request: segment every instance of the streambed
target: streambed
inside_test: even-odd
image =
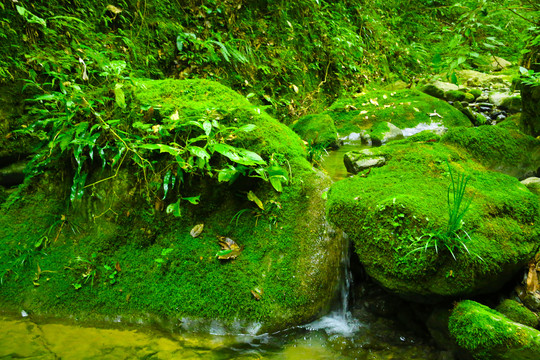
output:
[[[214,359],[416,359],[439,359],[440,353],[422,340],[416,338],[405,329],[399,329],[387,320],[366,317],[347,320],[338,313],[334,313],[306,326],[287,330],[276,334],[250,335],[235,335],[169,331],[148,325],[133,326],[120,323],[82,324],[69,320],[63,321],[25,317],[12,313],[1,313],[0,318],[0,359],[26,358],[41,359]]]

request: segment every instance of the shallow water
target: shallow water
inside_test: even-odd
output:
[[[353,175],[348,173],[343,162],[343,158],[346,153],[350,151],[356,150],[360,150],[368,148],[369,146],[361,144],[359,140],[357,141],[350,141],[342,146],[338,149],[330,152],[322,158],[321,165],[326,171],[334,182],[341,180]]]
[[[345,317],[336,312],[307,325],[273,334],[254,335],[221,335],[169,332],[147,326],[138,326],[118,324],[107,324],[91,327],[67,321],[33,319],[32,316],[23,317],[19,315],[9,314],[0,314],[0,359],[26,358],[39,359],[216,359],[397,359],[437,359],[440,353],[420,339],[416,339],[404,330],[396,330],[393,322],[381,327],[381,321],[374,318],[368,323],[352,317],[350,313]]]

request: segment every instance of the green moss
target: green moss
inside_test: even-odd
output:
[[[288,160],[283,165],[292,172],[291,182],[279,194],[268,183],[255,178],[241,177],[231,186],[210,177],[186,176],[182,184],[169,191],[179,197],[200,195],[201,203],[196,206],[182,201],[180,218],[167,213],[162,209],[177,199],[170,195],[164,200],[147,196],[148,186],[163,186],[159,153],[147,158],[154,168],[145,171],[126,160],[118,173],[92,172],[88,177],[91,182],[114,175],[111,179],[94,185],[84,198],[67,207],[70,184],[53,179],[49,173],[35,180],[31,190],[0,218],[0,237],[8,240],[0,242],[0,271],[10,269],[0,290],[0,303],[5,306],[20,307],[38,313],[50,313],[59,316],[75,315],[79,317],[110,316],[145,316],[149,314],[176,319],[184,317],[222,320],[227,323],[237,320],[263,323],[266,330],[277,330],[308,321],[327,309],[335,295],[342,244],[338,239],[325,234],[323,189],[329,186],[329,179],[311,168],[306,159],[302,141],[294,132],[222,85],[204,80],[182,81],[143,81],[144,89],[135,88],[133,117],[122,120],[129,124],[135,121],[147,121],[157,124],[178,111],[179,121],[204,118],[210,112],[221,115],[220,123],[237,127],[255,123],[256,129],[232,139],[236,145],[256,152],[266,159],[276,153]],[[237,259],[223,262],[214,256],[220,249],[217,236],[230,237],[244,248]],[[20,247],[32,256],[25,266],[11,267]],[[138,117],[139,105],[155,108],[153,118]],[[245,196],[250,190],[264,203],[265,211],[259,208]],[[34,251],[34,243],[45,235],[50,239],[46,249]],[[194,225],[204,223],[204,232],[195,239],[189,234]],[[44,272],[37,286],[32,283],[38,265]],[[110,277],[117,265],[121,268],[111,286]],[[325,253],[312,262],[318,248]],[[70,222],[62,224],[61,215],[66,215]],[[255,298],[252,291],[261,294],[260,302]]]
[[[355,244],[357,252],[368,273],[384,286],[401,295],[421,301],[435,301],[441,297],[493,291],[493,287],[502,284],[530,258],[534,251],[540,218],[538,201],[514,178],[498,173],[488,171],[468,157],[466,152],[434,142],[413,142],[408,139],[373,150],[375,156],[383,156],[388,160],[385,166],[372,169],[368,177],[354,177],[335,183],[329,192],[328,215],[331,221],[346,232]],[[458,261],[453,259],[448,249],[441,245],[437,254],[432,244],[427,250],[423,248],[431,233],[444,232],[448,221],[447,189],[451,182],[445,163],[447,158],[455,172],[471,176],[465,196],[472,199],[471,207],[464,219],[464,228],[473,240],[462,235],[470,254],[458,245],[452,249]]]
[[[474,88],[470,90],[469,93],[474,96],[474,100],[475,99],[482,95],[482,90],[478,88]]]
[[[457,90],[451,90],[445,92],[445,99],[449,101],[461,101],[465,100],[466,95],[465,92]]]
[[[307,115],[301,118],[292,125],[292,129],[304,140],[313,146],[320,145],[327,147],[335,146],[337,142],[337,131],[333,119],[329,116],[325,114],[315,114],[313,115]]]
[[[496,307],[496,311],[506,316],[511,320],[530,327],[536,327],[538,324],[538,316],[533,312],[528,309],[522,304],[514,300],[506,299]]]
[[[465,101],[469,103],[474,102],[474,101],[476,98],[476,96],[469,92],[470,93],[465,93],[465,95],[463,99],[463,101]]]
[[[376,91],[354,98],[339,99],[325,113],[333,118],[340,136],[344,136],[354,132],[371,128],[375,124],[381,122],[388,122],[402,129],[414,127],[421,123],[441,122],[445,127],[462,126],[470,126],[470,121],[460,112],[447,103],[420,92],[406,89],[393,92],[387,91]],[[441,116],[434,115],[435,113]]]
[[[449,326],[450,332],[460,346],[468,350],[478,359],[534,359],[540,345],[540,333],[533,329],[513,322],[501,314],[485,306],[469,300],[465,300],[457,304],[450,317]]]
[[[538,167],[540,159],[540,154],[538,150],[540,147],[540,140],[539,140],[507,127],[491,126],[484,126],[476,128],[461,128],[451,129],[443,136],[442,141],[444,143],[457,145],[465,149],[477,160],[487,167],[518,177],[527,172],[535,172]]]

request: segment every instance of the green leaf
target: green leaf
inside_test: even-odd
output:
[[[200,195],[193,197],[186,197],[181,199],[186,200],[190,202],[191,204],[198,205],[200,201]]]
[[[262,201],[251,191],[249,191],[247,195],[248,200],[255,202],[260,209],[264,210],[264,207]]]
[[[172,213],[175,217],[179,217],[181,216],[180,199],[178,201],[174,203],[167,206],[166,210],[167,214],[168,214]]]
[[[211,132],[212,128],[212,123],[209,121],[204,121],[203,126],[204,131],[207,136],[209,136]]]
[[[115,88],[114,90],[116,103],[120,108],[124,109],[126,108],[125,95],[122,89],[123,85],[124,84],[117,83],[115,84]]]
[[[257,127],[256,125],[252,124],[247,124],[243,126],[242,126],[235,131],[238,132],[250,132],[256,129]]]
[[[239,174],[235,167],[229,165],[229,167],[227,168],[222,169],[218,171],[218,181],[221,182],[231,182],[235,180],[238,176]]]
[[[162,199],[163,201],[166,197],[169,189],[169,182],[171,178],[171,170],[170,170],[165,174],[163,182],[164,195]]]
[[[266,163],[257,153],[241,148],[236,148],[237,153],[240,157],[236,162],[241,164],[244,165],[266,165]]]
[[[281,180],[277,177],[270,177],[269,180],[271,184],[277,192],[282,192],[283,188],[281,182]]]
[[[182,52],[183,49],[183,45],[182,38],[179,34],[176,39],[176,45],[179,52]]]
[[[221,250],[216,253],[216,257],[223,257],[229,254],[234,250],[231,249],[227,249],[225,250]]]
[[[193,155],[203,159],[210,159],[210,155],[206,152],[206,150],[197,146],[189,146],[188,149]]]

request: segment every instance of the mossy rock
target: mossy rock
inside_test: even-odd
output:
[[[454,84],[445,82],[438,81],[434,81],[422,87],[422,92],[434,97],[444,100],[445,98],[445,94],[450,91],[458,91],[458,86]]]
[[[472,159],[464,149],[445,145],[435,141],[414,142],[409,138],[372,150],[374,156],[384,156],[388,163],[382,167],[372,169],[368,176],[357,176],[334,183],[329,192],[327,210],[330,221],[345,232],[354,243],[356,252],[367,273],[385,288],[405,298],[421,302],[434,302],[455,297],[496,291],[518,271],[534,255],[538,242],[540,218],[538,198],[515,178],[488,170]],[[455,180],[458,173],[469,177],[465,196],[472,201],[463,221],[463,232],[458,232],[458,236],[443,237],[447,233],[448,215],[447,192],[452,181],[446,162],[447,158]]]
[[[514,300],[506,299],[497,306],[495,310],[506,316],[508,318],[513,321],[533,328],[538,325],[538,317],[535,313],[531,311],[522,304]]]
[[[474,100],[475,99],[481,96],[482,94],[482,90],[478,88],[474,88],[470,90],[469,93],[470,94],[474,96]]]
[[[509,128],[505,126],[483,126],[475,128],[461,128],[451,129],[442,137],[442,142],[448,144],[456,145],[466,150],[478,161],[488,168],[497,171],[522,179],[535,175],[540,167],[540,139],[536,139],[517,130]]]
[[[400,129],[413,128],[422,123],[426,124],[439,123],[448,128],[458,126],[471,126],[470,121],[459,111],[444,101],[435,98],[415,90],[406,89],[395,91],[373,91],[355,98],[341,99],[335,102],[325,113],[333,118],[339,133],[341,137],[364,130],[369,130],[379,123],[384,122],[389,123]]]
[[[474,301],[466,300],[457,304],[453,311],[449,321],[449,330],[459,345],[470,352],[476,359],[497,360],[533,360],[538,358],[540,346],[540,332],[530,327],[514,322],[500,313]]]
[[[521,181],[529,190],[539,196],[540,196],[540,178],[536,177],[531,177]]]
[[[466,94],[465,92],[457,90],[452,90],[445,92],[444,98],[448,101],[453,101],[451,102],[457,101],[461,101],[465,100]]]
[[[473,70],[461,70],[456,72],[459,83],[472,87],[487,88],[510,88],[512,80],[512,75],[506,75],[502,74],[498,75],[488,74],[480,72]]]
[[[338,134],[333,120],[329,115],[323,114],[314,114],[308,115],[302,117],[293,124],[292,128],[301,138],[312,146],[322,146],[326,148],[337,146]]]
[[[97,170],[90,173],[87,183],[94,183],[82,199],[69,206],[70,168],[63,173],[64,181],[58,181],[57,172],[47,172],[27,188],[22,199],[3,212],[0,221],[0,270],[9,269],[0,288],[0,304],[40,314],[50,314],[90,319],[121,316],[125,319],[165,318],[187,327],[193,318],[197,322],[221,321],[229,332],[273,331],[308,322],[326,311],[337,294],[342,252],[345,245],[343,238],[325,223],[325,202],[320,194],[331,184],[328,177],[312,168],[306,159],[302,140],[289,128],[274,119],[225,86],[205,80],[144,81],[131,95],[134,114],[140,113],[140,106],[152,106],[155,112],[147,121],[158,124],[165,118],[177,113],[181,121],[204,118],[209,112],[220,114],[221,123],[237,126],[254,123],[258,128],[231,139],[237,145],[258,153],[266,160],[278,153],[288,160],[292,174],[291,181],[280,194],[268,183],[256,178],[242,177],[232,184],[220,183],[214,178],[195,176],[185,178],[182,186],[177,189],[181,194],[147,198],[147,187],[156,182],[159,187],[166,171],[159,167],[161,158],[159,153],[147,158],[160,173],[144,172],[127,158],[119,172]],[[215,255],[220,249],[217,236],[227,236],[243,248],[237,258],[226,261],[218,260]],[[163,210],[179,196],[186,197],[200,195],[200,205],[194,205],[185,200],[180,203],[181,216],[176,217]],[[202,233],[194,238],[190,233],[196,224],[205,224]],[[246,196],[251,192],[259,199],[264,210]],[[36,267],[44,271],[35,286]],[[26,256],[24,266],[15,265],[22,255]],[[48,238],[47,243],[35,248],[36,241]],[[127,117],[128,124],[135,120]]]

